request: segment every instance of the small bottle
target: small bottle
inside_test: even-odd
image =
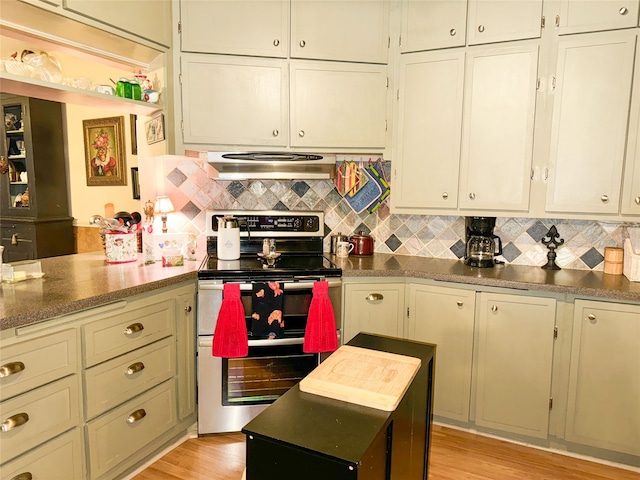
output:
[[[270,239],[267,238],[263,239],[263,245],[262,252],[264,256],[267,256],[270,252],[270,247],[269,240]]]
[[[118,81],[116,85],[116,96],[124,98],[131,98],[131,86],[127,78],[121,77]],[[127,89],[129,92],[129,97],[127,97]]]
[[[137,80],[132,80],[128,83],[130,83],[132,92],[132,97],[130,97],[134,100],[142,100],[142,89],[140,85]]]

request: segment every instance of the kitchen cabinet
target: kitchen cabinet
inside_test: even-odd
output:
[[[253,0],[223,1],[180,0],[180,27],[181,48],[182,52],[209,53],[287,58],[289,51],[289,24],[290,0]]]
[[[640,452],[640,399],[640,351],[637,346],[640,335],[640,306],[576,299],[573,320],[573,339],[571,345],[571,355],[565,437],[569,441],[638,456]]]
[[[479,296],[476,369],[477,377],[475,384],[475,423],[482,427],[540,438],[547,438],[549,417],[556,303],[556,299],[482,292]]]
[[[389,282],[353,283],[346,281],[344,285],[344,311],[342,317],[342,343],[346,344],[350,340],[356,335],[361,332],[371,333],[403,338],[404,332],[404,298],[405,286],[404,282]]]
[[[73,253],[74,247],[72,225],[72,219],[69,214],[63,133],[62,129],[63,111],[61,103],[4,94],[0,97],[5,120],[1,132],[3,140],[0,150],[4,167],[0,176],[0,234],[5,251],[5,261],[14,261],[46,257]]]
[[[527,211],[529,206],[530,181],[533,153],[533,144],[536,104],[536,86],[538,66],[538,44],[532,44],[467,51],[466,63],[461,155],[459,205],[461,209],[478,210]]]
[[[374,63],[386,64],[388,61],[390,0],[373,0],[365,1],[351,0],[336,2],[291,0],[291,58]]]
[[[629,131],[628,135],[625,165],[623,177],[623,194],[621,208],[622,215],[634,215],[640,217],[640,34],[636,42],[636,57],[634,79],[634,84],[632,94],[632,101],[630,110]]]
[[[635,31],[591,33],[574,37],[562,37],[559,41],[550,148],[546,202],[546,211],[553,213],[574,213],[617,214],[619,210],[623,167],[629,112],[636,35]]]
[[[514,2],[506,2],[502,0],[469,0],[468,11],[468,18],[467,37],[469,45],[517,40],[524,39],[537,38],[541,37],[542,19],[542,0],[526,0]]]
[[[196,298],[195,289],[189,288],[176,295],[176,372],[178,417],[179,421],[187,419],[195,413],[196,405]]]
[[[409,320],[406,338],[437,345],[433,415],[463,422],[468,422],[470,405],[475,306],[476,291],[427,285],[412,282],[408,287]]]
[[[615,2],[606,0],[560,0],[560,12],[556,21],[559,35],[627,28],[637,26],[639,6],[638,0],[620,0]]]
[[[393,167],[395,188],[391,200],[395,208],[419,209],[430,208],[455,209],[457,206],[461,135],[465,54],[461,49],[441,52],[427,52],[402,55],[400,62],[398,113],[394,163]]]
[[[452,47],[464,46],[466,41],[466,30],[467,0],[402,0],[401,8],[402,22],[399,46],[400,53],[405,53]]]

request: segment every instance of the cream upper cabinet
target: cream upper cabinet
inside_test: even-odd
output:
[[[296,58],[374,63],[387,63],[389,46],[389,0],[353,0],[337,1],[315,0],[292,0],[291,5],[291,58]]]
[[[565,437],[569,441],[639,456],[640,452],[640,368],[640,350],[637,345],[640,334],[640,306],[580,300],[576,300],[575,304],[569,380],[569,393]]]
[[[416,284],[410,284],[409,289],[409,318],[406,338],[437,345],[434,396],[434,412],[436,416],[449,418],[463,422],[469,421],[475,305],[475,291]]]
[[[115,3],[110,0],[63,0],[64,9],[75,12],[90,18],[168,47],[172,46],[172,34],[173,30],[172,17],[172,8],[170,0],[137,0],[133,2],[126,2],[126,11],[122,2]]]
[[[481,292],[479,298],[477,373],[475,405],[475,423],[481,426],[546,439],[548,428],[556,303],[555,299]]]
[[[342,338],[342,343],[346,343],[359,333],[364,332],[399,337],[403,337],[404,301],[405,283],[400,283],[344,283],[344,306]]]
[[[289,50],[289,0],[250,0],[220,1],[180,0],[181,50],[186,52],[231,54],[287,58]]]
[[[523,0],[515,1],[493,0],[469,0],[468,15],[467,37],[469,45],[534,38],[539,38],[541,34],[542,16],[542,0]]]
[[[453,209],[457,207],[462,115],[464,68],[465,57],[464,51],[455,49],[442,52],[431,52],[402,55],[400,62],[397,127],[394,132],[396,139],[393,170],[395,187],[391,200],[395,209],[448,208]]]
[[[402,22],[400,42],[400,52],[404,53],[460,46],[465,46],[467,0],[402,0]]]
[[[276,59],[258,59],[210,55],[182,54],[182,95],[183,131],[185,143],[207,143],[233,145],[253,145],[286,146],[288,142],[288,76],[287,61]]]
[[[638,25],[639,0],[561,0],[558,22],[558,30],[560,35],[605,30],[628,28]]]
[[[331,62],[319,62],[291,61],[290,68],[291,105],[290,110],[291,132],[291,147],[364,148],[384,149],[386,139],[387,79],[387,66],[351,64]]]
[[[627,149],[624,172],[623,197],[621,207],[621,213],[624,215],[633,215],[640,216],[640,55],[640,36],[638,36],[636,48],[636,59],[631,107],[630,112],[629,131],[627,143]]]
[[[623,165],[629,113],[636,33],[632,31],[608,32],[561,38],[558,56],[548,172],[549,176],[546,200],[546,212],[617,214],[619,209]]]
[[[538,54],[538,44],[472,50],[467,51],[462,140],[459,203],[461,209],[475,210],[527,211],[529,206],[530,179],[532,164]]]

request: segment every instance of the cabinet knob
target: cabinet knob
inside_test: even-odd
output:
[[[18,235],[17,233],[13,233],[11,239],[11,244],[14,245],[18,245]]]
[[[25,366],[23,362],[17,361],[15,362],[11,362],[0,366],[0,378],[4,378],[18,373],[24,370]]]
[[[624,16],[628,14],[628,9],[625,7],[621,7],[619,10],[619,14]]]
[[[606,203],[610,200],[609,199],[608,195],[602,195],[601,197],[601,201],[604,203]]]
[[[279,135],[279,131],[278,129],[274,129],[272,132],[273,137],[277,137]]]
[[[12,477],[12,479],[10,480],[32,480],[33,478],[33,474],[32,476],[31,472],[24,472]]]
[[[595,315],[593,314],[589,314],[587,317],[590,322],[595,323],[597,319]]]
[[[301,129],[298,133],[298,135],[301,139],[302,138],[305,136],[305,132],[302,130]]]
[[[449,33],[450,33],[450,36],[455,36],[457,33],[456,29],[452,28]]]
[[[480,33],[484,32],[485,28],[484,25],[480,25],[478,26],[478,30]]]
[[[449,198],[448,197],[448,193],[447,192],[443,192],[442,194],[442,198],[445,199]]]
[[[143,409],[139,409],[130,414],[126,421],[127,424],[133,424],[146,416],[146,411]]]
[[[11,431],[15,428],[25,424],[29,421],[29,417],[27,413],[24,412],[13,415],[5,420],[0,424],[0,431],[5,432]]]
[[[280,43],[279,39],[274,39],[273,44],[273,45],[277,47],[277,45],[278,47]]]
[[[306,44],[307,43],[303,40],[302,39],[299,43],[300,47],[304,48]]]
[[[456,303],[458,307],[461,307],[465,304],[461,301],[459,299]]]
[[[475,193],[471,192],[470,194],[469,192],[469,199],[474,200],[475,198]]]
[[[384,298],[382,294],[376,293],[372,293],[367,296],[364,298],[368,301],[380,301]]]
[[[125,335],[131,335],[135,333],[137,333],[143,330],[144,328],[143,324],[139,323],[134,323],[125,328],[125,332],[124,330]]]
[[[498,306],[496,305],[492,305],[491,307],[491,311],[493,312],[497,312],[498,310]]]
[[[145,366],[143,362],[135,362],[128,367],[125,373],[125,375],[130,376],[135,374],[144,370]]]
[[[190,313],[192,311],[192,307],[190,306],[188,306],[184,308],[184,310],[186,313]]]
[[[640,205],[640,196],[636,196],[634,200],[637,205]]]

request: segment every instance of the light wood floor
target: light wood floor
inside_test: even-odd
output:
[[[535,449],[440,426],[434,424],[433,429],[429,480],[640,480],[640,474],[626,470]],[[244,435],[236,433],[209,436],[186,441],[136,476],[132,480],[240,480],[245,464],[245,450]]]

